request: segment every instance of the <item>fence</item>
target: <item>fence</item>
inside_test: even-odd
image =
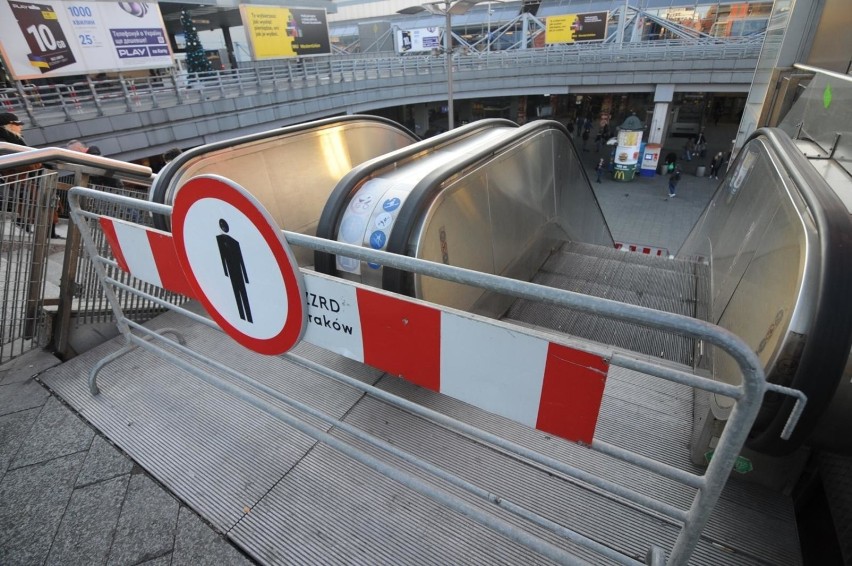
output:
[[[90,186],[96,190],[144,200],[150,187],[151,172],[149,168],[57,148],[35,150],[5,142],[1,149],[12,154],[0,156],[0,186],[3,190],[0,223],[0,247],[2,254],[0,289],[0,331],[0,364],[31,349],[51,343],[52,349],[62,357],[70,357],[74,353],[69,347],[69,338],[74,330],[89,323],[113,321],[113,315],[106,302],[90,261],[81,252],[79,232],[69,223],[65,242],[51,237],[56,225],[68,210],[67,189],[73,186]],[[163,311],[155,302],[140,300],[137,295],[121,295],[122,305],[133,320],[145,321]],[[176,301],[172,294],[152,291],[161,301]],[[134,281],[126,274],[116,275],[129,285],[143,285]],[[137,214],[131,219],[145,224],[147,219]],[[56,170],[37,169],[43,162]],[[98,242],[105,254],[110,252],[103,242]],[[108,214],[116,212],[109,207],[101,211]]]
[[[57,203],[56,198],[57,174],[41,168],[23,172],[5,173],[0,179],[0,272],[0,364],[33,348],[41,346],[48,337],[44,321],[44,312],[47,264],[49,255],[60,250],[51,245],[50,240]]]
[[[174,207],[181,212],[172,217],[173,234],[156,233],[141,225],[93,212],[103,203],[172,216],[172,206],[140,202],[80,188],[71,189],[72,216],[81,231],[127,346],[92,367],[89,384],[92,394],[98,394],[97,374],[105,365],[138,347],[148,350],[212,386],[279,419],[333,449],[559,563],[574,564],[580,562],[563,549],[434,486],[432,478],[445,482],[619,564],[640,564],[636,560],[418,458],[362,431],[317,411],[234,368],[246,366],[241,360],[216,361],[193,349],[193,343],[166,338],[163,334],[180,332],[173,327],[156,331],[130,321],[117,298],[119,293],[137,293],[148,301],[156,299],[111,277],[120,268],[162,286],[182,290],[202,302],[216,322],[182,307],[159,303],[195,324],[223,330],[243,345],[269,355],[284,352],[304,336],[304,340],[350,358],[367,361],[371,332],[384,333],[379,340],[381,355],[408,341],[407,354],[371,359],[369,364],[416,382],[409,372],[421,371],[423,321],[456,317],[483,350],[502,347],[493,337],[511,335],[514,345],[526,340],[543,341],[534,332],[495,321],[487,321],[424,302],[416,302],[303,270],[283,259],[290,255],[277,234],[283,234],[289,244],[356,258],[511,295],[688,334],[714,344],[735,358],[743,377],[739,387],[703,378],[616,351],[587,350],[581,353],[582,365],[600,377],[613,365],[731,397],[736,403],[705,474],[694,474],[581,434],[589,448],[696,490],[688,510],[681,509],[551,459],[476,428],[407,401],[334,370],[286,352],[288,359],[471,437],[591,485],[600,492],[626,501],[679,526],[680,532],[669,555],[670,564],[686,564],[706,524],[757,413],[765,390],[772,390],[798,398],[797,411],[804,407],[801,393],[765,382],[760,362],[747,345],[723,329],[698,320],[438,264],[279,230],[261,209],[244,208],[242,197],[216,195],[228,205],[211,209],[206,185],[184,186]],[[262,262],[261,271],[281,269],[281,282],[260,280],[266,291],[282,291],[282,296],[263,296],[268,311],[285,304],[281,330],[256,312],[254,322],[247,308],[239,308],[239,320],[220,307],[240,300],[222,274],[222,262],[226,261],[220,237],[202,239],[189,225],[195,221],[207,226],[212,213],[227,216],[239,237],[268,246],[270,262]],[[370,446],[366,451],[325,432],[331,424]],[[116,260],[99,253],[95,233],[107,230]],[[383,451],[420,471],[416,474],[387,464],[374,456]],[[653,546],[648,552],[647,564],[663,564],[666,552]],[[271,398],[311,417],[306,422],[268,402]],[[452,381],[453,364],[440,358],[440,380]],[[496,378],[498,388],[486,395],[498,394],[507,387],[505,374]],[[335,311],[331,330],[323,309]],[[788,436],[799,413],[794,413],[784,434]],[[598,418],[595,407],[585,406],[590,419]],[[204,274],[214,274],[217,282],[212,288]],[[252,233],[240,215],[258,230]],[[323,427],[314,426],[314,418],[324,421]],[[562,349],[557,357],[574,355]],[[553,418],[567,418],[568,409]],[[464,400],[477,406],[475,396]],[[465,355],[475,355],[464,344]],[[266,254],[255,246],[251,253]],[[346,329],[351,320],[356,332]]]
[[[0,90],[0,100],[6,110],[14,112],[34,126],[175,106],[223,98],[310,87],[332,83],[354,83],[398,76],[422,76],[441,75],[436,80],[443,80],[446,73],[446,56],[420,55],[357,54],[313,57],[299,60],[281,60],[257,63],[234,69],[197,74],[176,74],[131,79],[123,77],[101,81],[86,80],[72,83],[37,86],[19,84],[14,88]],[[757,58],[763,42],[750,38],[730,39],[663,40],[620,45],[598,44],[558,46],[536,49],[456,53],[452,59],[461,79],[466,71],[479,71],[483,69],[503,69],[513,74],[548,67],[558,74],[560,69],[579,64],[598,65],[613,63],[683,61],[687,60],[730,61],[733,69],[744,58]]]

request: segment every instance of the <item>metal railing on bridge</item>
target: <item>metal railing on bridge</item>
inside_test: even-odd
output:
[[[323,84],[372,80],[401,76],[446,75],[446,57],[442,54],[411,54],[402,56],[370,53],[326,56],[252,63],[239,68],[198,74],[176,73],[147,77],[120,77],[97,81],[89,77],[61,84],[41,85],[17,83],[16,88],[0,89],[0,101],[6,111],[14,112],[35,127],[64,122],[201,102],[210,100],[284,90],[294,91]],[[464,73],[490,69],[510,70],[549,67],[557,73],[560,67],[581,64],[698,60],[738,60],[758,57],[763,41],[752,38],[704,39],[691,40],[664,40],[619,44],[581,44],[552,46],[536,49],[493,51],[458,50],[453,58],[458,80],[464,78]]]

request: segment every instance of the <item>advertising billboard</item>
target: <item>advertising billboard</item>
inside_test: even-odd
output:
[[[325,9],[285,8],[281,7],[243,4],[239,8],[250,46],[253,60],[261,60],[302,56],[330,54],[331,50]]]
[[[173,65],[172,56],[159,8],[156,3],[132,2],[83,2],[49,1],[30,2],[9,0],[0,0],[0,48],[9,71],[16,80],[87,74],[94,74],[102,72],[169,67]]]
[[[441,28],[435,27],[427,27],[408,30],[397,30],[396,36],[397,52],[402,53],[430,51],[441,48],[440,38]]]
[[[546,44],[568,43],[594,41],[604,41],[606,34],[608,15],[608,11],[596,12],[550,16],[546,18],[545,40]]]

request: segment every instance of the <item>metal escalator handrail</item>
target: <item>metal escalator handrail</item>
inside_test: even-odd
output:
[[[402,206],[392,228],[386,248],[389,252],[406,255],[407,247],[418,219],[437,195],[439,189],[447,179],[508,148],[522,140],[547,130],[560,130],[568,139],[570,135],[565,125],[551,120],[537,120],[522,126],[510,136],[493,142],[472,153],[467,154],[438,168],[419,181]],[[410,274],[397,269],[385,267],[382,274],[382,289],[406,295],[413,295],[413,281]],[[593,198],[597,201],[597,197],[592,193]],[[585,170],[581,169],[585,177]]]
[[[842,74],[825,69],[801,64],[796,62],[793,67],[810,73],[820,74],[824,75],[847,82],[852,83],[852,76]]]
[[[316,231],[316,236],[332,240],[336,239],[339,222],[352,194],[365,182],[387,168],[396,165],[402,160],[408,159],[424,152],[433,151],[442,146],[456,141],[460,138],[469,136],[487,128],[501,126],[518,128],[518,124],[507,119],[495,118],[476,121],[368,161],[354,168],[342,178],[330,195],[326,205],[323,209]],[[317,251],[315,255],[315,271],[331,275],[336,275],[335,255]]]
[[[152,170],[148,167],[112,159],[107,157],[91,155],[84,153],[67,149],[52,147],[37,149],[10,143],[0,142],[0,151],[10,152],[5,155],[0,155],[0,171],[8,167],[16,167],[40,163],[63,164],[74,164],[98,168],[117,173],[123,178],[150,183],[154,178]]]
[[[211,143],[196,147],[183,152],[161,170],[151,188],[149,199],[153,202],[163,204],[171,204],[166,201],[175,179],[186,164],[195,158],[210,152],[270,138],[290,135],[310,130],[314,130],[351,122],[359,122],[372,121],[390,126],[408,135],[414,140],[419,139],[413,132],[396,122],[389,119],[377,116],[356,114],[352,115],[337,116],[306,123],[283,127]],[[164,230],[169,230],[168,222],[158,214],[155,218],[155,227]]]
[[[753,133],[749,140],[762,136],[768,141],[796,189],[806,204],[816,226],[819,237],[820,260],[818,289],[813,318],[797,368],[790,382],[779,384],[801,390],[808,398],[807,408],[790,440],[782,440],[779,435],[793,404],[783,401],[765,427],[752,429],[749,446],[760,451],[778,455],[788,453],[804,442],[831,401],[843,374],[852,346],[852,313],[841,305],[849,305],[848,294],[852,284],[852,264],[849,259],[852,248],[852,225],[846,208],[825,180],[807,160],[786,133],[776,128],[762,128]],[[773,381],[771,373],[766,379]]]

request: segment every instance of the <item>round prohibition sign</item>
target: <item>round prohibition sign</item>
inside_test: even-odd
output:
[[[180,188],[175,198],[172,216],[172,230],[177,256],[188,281],[199,300],[211,316],[228,335],[247,348],[263,354],[276,355],[288,351],[300,341],[305,331],[307,314],[304,305],[304,282],[289,246],[276,223],[268,212],[249,192],[229,179],[214,175],[202,175],[192,179]]]

